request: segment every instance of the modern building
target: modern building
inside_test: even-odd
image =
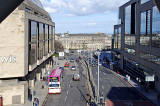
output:
[[[111,36],[109,36],[103,33],[99,33],[95,34],[69,34],[59,35],[59,36],[57,35],[55,39],[56,40],[60,41],[64,47],[64,49],[69,49],[82,50],[86,49],[84,50],[97,50],[97,49],[101,50],[105,48],[111,48]]]
[[[119,8],[119,22],[118,24],[114,26],[114,34],[112,38],[112,48],[115,59],[115,60],[119,60],[119,65],[122,70],[133,78],[139,81],[146,88],[156,88],[159,92],[160,90],[160,39],[160,14],[154,0],[130,0]]]
[[[0,25],[0,60],[0,96],[2,96],[3,100],[3,105],[24,104],[25,102],[28,98],[30,94],[32,95],[31,91],[34,87],[35,81],[40,79],[42,77],[47,73],[47,70],[53,66],[52,61],[53,63],[52,55],[54,52],[54,42],[55,24],[56,23],[52,22],[51,18],[48,13],[44,10],[40,1],[38,0],[24,0],[24,2],[17,7]]]

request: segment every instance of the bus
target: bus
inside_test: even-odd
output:
[[[57,69],[53,69],[51,73],[48,77],[48,87],[49,85],[48,89],[48,93],[51,94],[61,93],[61,87],[62,81],[61,77],[62,79],[61,74],[62,70],[58,68]]]

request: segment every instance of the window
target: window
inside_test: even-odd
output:
[[[146,12],[142,12],[141,15],[141,19],[140,34],[140,44],[143,45],[149,45],[150,43],[150,28],[151,24],[150,26],[151,18],[151,10],[147,10]]]
[[[131,27],[130,29],[131,25],[131,6],[129,6],[125,8],[125,34],[130,34],[131,30],[130,32]]]
[[[151,0],[141,0],[141,4],[145,3]]]
[[[43,50],[44,46],[43,48],[44,44],[43,41],[41,42],[39,42],[39,55],[38,59],[42,59],[43,57]]]
[[[28,41],[32,42],[36,42],[37,40],[37,22],[33,21],[29,21],[31,22],[30,25],[31,23],[30,29],[31,27],[30,32],[31,30],[30,35],[31,33],[30,37],[30,40]]]
[[[36,63],[36,58],[37,60],[36,55],[36,44],[29,44],[29,64],[32,65]]]
[[[52,39],[52,26],[49,26],[49,39]]]
[[[45,25],[45,40],[48,40],[48,25]]]
[[[39,40],[44,40],[44,31],[43,24],[41,23],[39,23]]]
[[[135,45],[135,40],[136,42],[135,38],[136,28],[136,3],[134,3],[129,6],[125,8],[125,44],[128,45]]]
[[[37,22],[33,21],[29,21],[29,65],[31,65],[35,64],[37,60],[37,54],[38,56],[37,52],[38,54],[37,47],[37,37],[38,33],[37,28]]]
[[[157,7],[155,7],[157,6],[153,7],[153,11],[152,22],[152,47],[160,48],[160,14]]]

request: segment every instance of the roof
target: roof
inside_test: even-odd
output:
[[[61,75],[61,72],[62,70],[58,68],[59,69],[53,69],[50,75],[48,76],[51,77],[57,77]]]

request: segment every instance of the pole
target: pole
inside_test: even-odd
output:
[[[99,61],[100,53],[98,53],[98,92],[97,97],[98,95],[97,100],[98,98],[97,102],[99,103]]]

